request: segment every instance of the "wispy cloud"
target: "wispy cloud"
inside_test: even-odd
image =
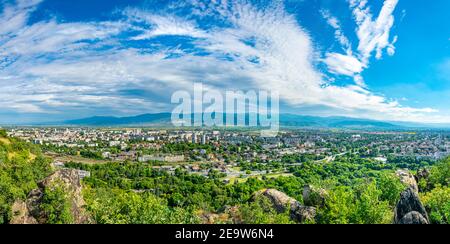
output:
[[[353,52],[350,40],[348,39],[344,33],[340,23],[338,19],[334,16],[332,16],[330,12],[327,10],[321,10],[321,13],[323,17],[327,22],[335,31],[335,36],[336,40],[340,43],[347,55],[351,56]]]
[[[313,39],[292,14],[288,13],[279,2],[256,6],[248,1],[189,1],[179,6],[190,9],[188,17],[171,9],[144,10],[137,8],[128,8],[122,11],[119,20],[104,22],[61,22],[53,17],[27,26],[27,20],[39,1],[21,1],[15,5],[7,6],[0,17],[3,20],[13,22],[16,28],[0,29],[0,77],[0,106],[7,110],[23,112],[46,113],[54,112],[68,113],[84,109],[98,114],[115,113],[128,114],[170,110],[169,100],[171,92],[181,89],[191,89],[193,82],[204,82],[206,87],[220,91],[226,89],[262,89],[277,90],[282,96],[282,101],[301,113],[304,106],[324,106],[332,109],[338,114],[395,120],[433,120],[437,118],[427,115],[438,111],[428,108],[416,108],[406,107],[381,95],[375,94],[363,85],[361,73],[368,65],[369,56],[374,52],[378,53],[385,49],[392,55],[395,41],[387,42],[390,28],[385,26],[393,21],[391,14],[396,2],[387,0],[379,17],[373,21],[368,7],[361,1],[350,1],[358,26],[358,35],[360,42],[356,53],[351,50],[351,43],[345,36],[338,20],[329,13],[323,12],[324,16],[335,30],[335,36],[344,48],[345,54],[333,53],[324,54],[325,58],[320,58]],[[316,65],[321,60],[327,64],[331,72],[353,77],[359,86],[340,86],[327,82]],[[16,20],[11,16],[22,16]],[[173,38],[165,42],[166,37]]]
[[[395,48],[394,44],[397,42],[398,36],[390,40],[390,33],[394,23],[394,18],[393,13],[398,3],[398,0],[385,0],[378,16],[374,18],[367,0],[348,0],[357,28],[355,31],[357,35],[359,43],[354,53],[351,46],[347,38],[344,34],[337,18],[333,16],[326,10],[322,10],[322,15],[335,30],[335,36],[345,50],[345,54],[333,53],[327,53],[324,62],[329,68],[330,72],[353,77],[357,85],[365,86],[362,77],[360,73],[369,66],[370,59],[375,52],[375,59],[381,59],[384,50],[392,57],[395,53]]]
[[[358,26],[357,30],[357,34],[360,42],[359,43],[358,50],[360,54],[360,57],[364,63],[367,63],[373,52],[375,52],[375,57],[379,60],[382,56],[383,50],[387,48],[389,56],[395,54],[395,49],[394,45],[397,40],[397,35],[390,41],[390,33],[394,23],[394,18],[393,13],[397,5],[399,0],[385,0],[378,17],[374,18],[372,14],[367,0],[350,0],[350,6],[353,10],[353,15]]]

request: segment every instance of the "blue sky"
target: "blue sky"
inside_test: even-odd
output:
[[[24,123],[62,120],[98,115],[110,115],[123,116],[156,112],[171,111],[170,95],[177,90],[191,90],[194,82],[203,82],[207,89],[221,91],[233,89],[277,90],[281,96],[282,112],[326,116],[348,116],[384,120],[450,123],[450,20],[450,2],[446,0],[423,1],[415,0],[289,0],[281,1],[221,0],[167,1],[123,0],[0,0],[0,123]]]

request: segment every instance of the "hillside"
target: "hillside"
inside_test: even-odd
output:
[[[14,138],[7,137],[5,130],[0,130],[0,224],[4,224],[8,223],[15,224],[53,224],[76,223],[91,223],[89,215],[83,208],[85,204],[83,198],[81,180],[77,170],[60,170],[54,171],[51,166],[50,159],[44,157],[39,147]]]
[[[17,200],[24,200],[30,191],[37,188],[37,182],[51,173],[51,168],[48,159],[44,158],[39,148],[35,146],[14,138],[7,137],[5,131],[0,130],[0,215],[0,223],[8,223],[13,216],[11,208],[13,204]]]

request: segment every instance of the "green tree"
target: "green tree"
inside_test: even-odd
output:
[[[53,186],[45,188],[44,194],[40,208],[46,218],[46,224],[70,224],[74,222],[74,220],[71,211],[71,204],[67,195],[64,188],[57,183]]]
[[[380,200],[382,194],[381,190],[377,189],[375,182],[360,185],[357,190],[356,211],[352,218],[352,223],[365,224],[386,224],[391,222],[393,217],[392,211],[389,206],[389,202]]]
[[[318,215],[319,223],[324,224],[347,224],[351,223],[352,216],[356,209],[356,205],[353,200],[354,199],[354,195],[352,191],[349,187],[339,186],[329,191],[325,201],[325,206],[319,210]]]
[[[389,202],[389,205],[394,206],[398,201],[400,197],[400,193],[405,189],[405,187],[401,182],[399,178],[395,174],[391,173],[382,173],[377,182],[378,188],[379,188],[381,193],[380,196],[380,200]]]
[[[450,187],[443,187],[439,185],[431,191],[421,195],[421,199],[429,214],[430,219],[432,223],[437,224],[450,224]]]
[[[180,208],[171,208],[167,206],[167,202],[149,193],[141,193],[129,192],[118,189],[95,189],[87,188],[83,193],[88,204],[88,208],[93,215],[96,222],[100,224],[164,224],[198,223],[199,219],[194,215],[192,211]]]
[[[440,185],[445,186],[449,186],[450,184],[450,157],[441,161],[432,167],[430,174],[430,178],[429,180],[432,186]]]
[[[244,204],[239,207],[238,216],[234,217],[238,219],[244,224],[290,224],[294,223],[290,218],[289,208],[286,208],[286,211],[279,213],[275,210],[270,200],[265,197],[258,197],[255,201],[250,203]]]

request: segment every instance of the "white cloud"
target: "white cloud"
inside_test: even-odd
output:
[[[0,26],[0,36],[7,35],[12,33],[25,26],[28,19],[30,13],[35,10],[35,7],[43,0],[17,0],[15,5],[7,3],[6,2],[0,17],[0,23],[2,23]]]
[[[395,36],[392,41],[389,41],[391,28],[393,27],[394,21],[393,13],[399,0],[385,0],[378,17],[374,19],[367,0],[348,0],[357,26],[356,33],[359,40],[359,44],[357,48],[357,52],[353,53],[350,43],[344,34],[337,18],[333,16],[327,11],[321,11],[322,15],[327,21],[327,23],[335,29],[335,35],[347,54],[345,55],[334,53],[327,53],[324,62],[328,67],[329,71],[336,74],[344,75],[353,77],[357,85],[365,86],[361,72],[369,66],[369,61],[374,51],[376,59],[381,59],[383,51],[386,49],[387,54],[391,56],[395,54],[395,45],[399,36]]]
[[[349,40],[346,36],[343,31],[340,23],[338,19],[330,14],[330,12],[326,10],[321,10],[321,13],[323,17],[332,28],[334,28],[335,32],[335,36],[336,40],[340,43],[347,55],[351,56],[352,54],[352,49],[351,44]]]
[[[127,16],[131,22],[140,23],[150,24],[152,28],[148,29],[137,27],[136,29],[142,31],[142,33],[130,39],[135,40],[141,40],[150,39],[157,36],[171,35],[174,36],[178,35],[181,36],[202,37],[206,35],[204,32],[196,28],[194,23],[192,23],[174,16],[166,15],[168,16],[158,15],[153,14],[134,8],[129,8],[122,12]]]
[[[348,76],[354,76],[362,72],[365,67],[358,59],[352,56],[339,54],[340,53],[327,53],[324,61],[327,65],[330,71],[337,74],[340,74]]]
[[[394,48],[393,44],[396,42],[397,38],[396,36],[393,41],[390,41],[390,32],[394,22],[394,18],[393,13],[398,3],[398,0],[385,0],[378,17],[374,18],[369,7],[366,0],[350,0],[350,6],[353,10],[353,15],[358,26],[357,31],[357,35],[359,39],[358,51],[359,51],[361,60],[366,64],[367,64],[373,52],[375,52],[375,58],[380,59],[385,48],[389,49],[389,54],[393,54]]]
[[[405,107],[380,95],[376,95],[363,86],[361,72],[367,65],[354,55],[329,53],[324,60],[332,72],[353,76],[359,86],[337,86],[324,81],[323,76],[315,67],[318,57],[312,39],[292,15],[288,14],[279,4],[258,8],[244,1],[213,1],[213,7],[194,3],[195,8],[204,8],[210,11],[191,11],[199,16],[188,20],[174,14],[155,15],[149,11],[127,9],[123,20],[112,22],[64,23],[53,20],[39,22],[29,26],[20,23],[18,28],[11,30],[15,35],[1,36],[0,52],[6,61],[0,67],[0,86],[0,104],[2,108],[24,112],[75,111],[88,110],[93,112],[114,111],[127,114],[169,110],[168,101],[172,92],[181,89],[192,89],[192,82],[204,82],[209,89],[254,89],[277,90],[282,96],[282,100],[300,111],[303,106],[325,106],[348,115],[394,120],[421,120],[433,117],[426,114],[438,112],[428,108],[420,109]],[[206,50],[206,55],[196,55],[179,48],[164,48],[151,52],[143,52],[138,48],[121,45],[120,34],[129,30],[139,30],[139,34],[125,39],[145,40],[160,35],[181,35],[191,37],[196,49]],[[228,25],[203,28],[196,22],[209,15],[226,21]],[[363,9],[360,18],[363,22],[368,12]],[[28,14],[27,8],[15,12]],[[147,29],[143,29],[141,22],[146,22]],[[383,46],[379,41],[374,50]],[[175,53],[180,54],[174,58],[169,57]],[[330,22],[338,28],[337,21]],[[112,44],[113,48],[102,48]],[[36,47],[31,49],[26,46]]]

